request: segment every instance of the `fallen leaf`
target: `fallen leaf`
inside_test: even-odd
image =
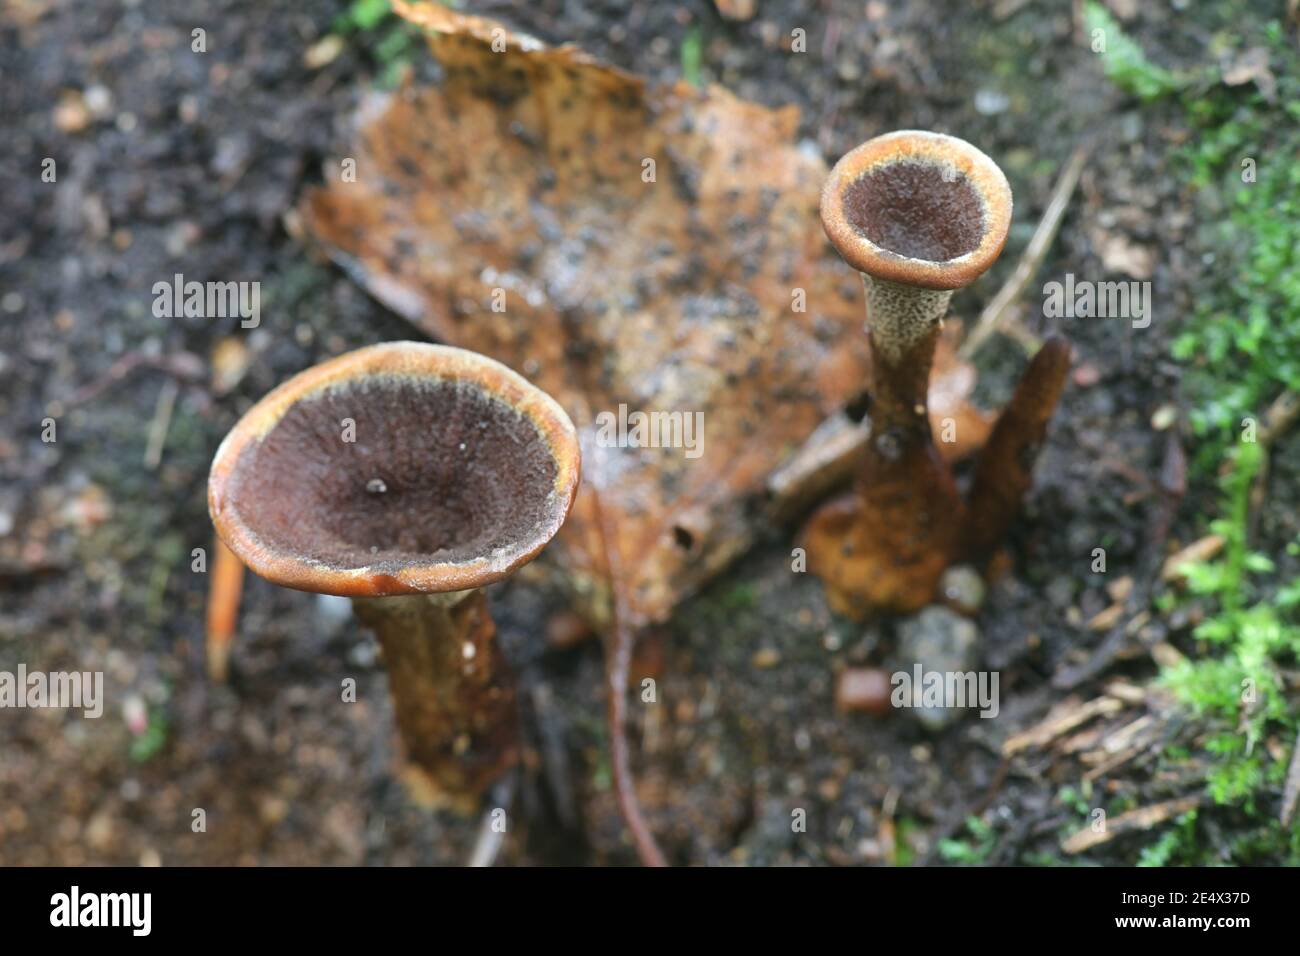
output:
[[[1090,240],[1101,259],[1106,272],[1123,274],[1139,280],[1149,280],[1154,273],[1156,258],[1155,250],[1151,247],[1134,242],[1122,233],[1096,228],[1091,231]]]
[[[749,501],[763,492],[765,480],[823,420],[863,387],[868,359],[856,276],[829,257],[816,212],[826,164],[796,143],[797,112],[749,104],[718,88],[700,92],[682,84],[656,89],[569,46],[554,48],[436,5],[398,2],[399,14],[433,31],[428,40],[446,75],[438,88],[404,88],[363,110],[354,179],[310,192],[302,207],[306,229],[374,294],[436,338],[495,356],[559,399],[582,432],[585,487],[554,549],[582,602],[602,620],[608,592],[594,488],[626,572],[629,605],[639,619],[663,620],[674,605],[750,543]],[[635,411],[704,416],[698,457],[685,448],[609,447],[596,416],[618,414]]]

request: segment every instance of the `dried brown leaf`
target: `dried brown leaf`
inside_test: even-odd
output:
[[[749,104],[720,89],[654,88],[571,47],[549,48],[488,21],[429,4],[397,3],[401,15],[432,30],[429,41],[446,74],[437,88],[406,87],[363,111],[354,182],[335,181],[308,194],[301,209],[307,231],[375,295],[436,338],[488,354],[517,369],[561,401],[583,434],[585,483],[599,489],[627,584],[629,606],[638,621],[664,619],[674,605],[750,543],[752,507],[770,474],[791,457],[818,424],[863,388],[868,362],[857,277],[828,253],[816,211],[826,168],[820,157],[796,145],[797,112]],[[599,439],[597,415],[618,412],[621,403],[630,411],[703,413],[702,455],[688,458],[683,448],[606,447]],[[607,576],[591,492],[583,491],[555,548],[572,586],[600,619],[607,609]],[[968,416],[962,400],[973,380],[950,385],[960,414]]]

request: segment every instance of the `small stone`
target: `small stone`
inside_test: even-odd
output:
[[[95,84],[86,88],[83,99],[85,105],[95,119],[105,119],[112,113],[113,105],[113,99],[111,91],[103,85]]]
[[[264,823],[274,826],[287,818],[290,808],[289,802],[277,796],[268,796],[263,799],[259,806],[259,816]]]
[[[587,620],[575,611],[563,610],[553,614],[548,618],[545,628],[545,634],[548,645],[558,650],[567,650],[583,643],[594,636],[594,632]]]
[[[304,53],[302,58],[303,64],[307,69],[315,70],[327,65],[337,58],[344,49],[344,42],[341,36],[334,34],[329,34],[319,41],[310,46]]]
[[[104,811],[100,811],[91,818],[84,831],[84,838],[91,848],[102,853],[112,844],[114,828],[112,816]]]
[[[1048,582],[1047,593],[1048,603],[1060,611],[1074,603],[1075,581],[1070,575],[1058,575]]]
[[[323,636],[330,637],[339,633],[352,614],[351,603],[347,597],[317,593],[313,602],[313,620],[316,631]]]
[[[1001,91],[985,88],[977,91],[974,98],[974,107],[979,114],[986,116],[997,115],[1006,111],[1010,103],[1010,98]]]
[[[843,713],[859,712],[882,715],[889,711],[892,686],[888,672],[880,668],[864,667],[850,667],[839,673],[835,688],[835,705],[837,710]]]
[[[962,614],[971,615],[976,614],[984,602],[986,594],[986,587],[982,577],[974,568],[968,565],[954,565],[946,570],[940,580],[939,592],[945,605]]]
[[[1157,431],[1165,431],[1175,424],[1178,418],[1178,407],[1172,404],[1165,404],[1158,408],[1153,414],[1151,420],[1151,427]]]
[[[1101,380],[1101,373],[1095,364],[1084,362],[1075,368],[1072,373],[1072,379],[1075,385],[1082,388],[1089,388],[1096,385]]]
[[[252,355],[242,339],[236,336],[227,336],[218,341],[212,352],[211,361],[211,387],[215,395],[225,395],[235,388],[243,378],[252,360]]]
[[[90,123],[92,119],[92,112],[87,106],[81,92],[71,91],[62,96],[53,113],[53,120],[56,128],[65,133],[76,133],[85,129]]]
[[[899,654],[909,671],[914,671],[914,665],[919,664],[923,675],[931,673],[948,674],[969,672],[975,669],[978,657],[979,630],[972,621],[943,606],[931,605],[913,617],[898,623]],[[915,706],[908,709],[922,725],[931,730],[943,729],[961,717],[968,708]]]

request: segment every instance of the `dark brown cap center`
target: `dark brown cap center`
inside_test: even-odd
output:
[[[269,547],[338,568],[368,567],[389,574],[415,564],[470,562],[501,549],[513,550],[551,525],[557,467],[546,439],[530,419],[474,382],[375,376],[340,383],[294,403],[262,439],[246,445],[232,473],[227,501],[234,503],[245,525]]]
[[[934,262],[944,262],[972,252],[978,248],[985,231],[983,206],[974,187],[964,175],[950,168],[931,163],[903,160],[874,167],[844,189],[842,202],[845,219],[862,235],[880,248],[902,256]]]

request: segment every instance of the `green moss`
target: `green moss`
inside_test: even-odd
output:
[[[1247,536],[1252,484],[1263,462],[1254,431],[1265,410],[1280,393],[1300,389],[1300,167],[1293,161],[1300,148],[1300,61],[1276,22],[1250,32],[1233,4],[1208,6],[1204,16],[1237,26],[1217,33],[1210,59],[1259,45],[1267,48],[1278,95],[1267,99],[1252,83],[1233,87],[1209,81],[1214,71],[1204,70],[1200,83],[1154,66],[1097,4],[1088,5],[1088,24],[1108,33],[1107,77],[1145,102],[1174,93],[1188,132],[1186,143],[1171,158],[1171,167],[1186,183],[1203,227],[1188,252],[1201,266],[1194,291],[1195,308],[1172,343],[1173,356],[1185,365],[1184,396],[1195,440],[1192,480],[1202,486],[1220,474],[1220,513],[1207,527],[1226,542],[1218,558],[1186,567],[1187,590],[1158,595],[1155,606],[1165,613],[1193,603],[1203,615],[1192,635],[1198,642],[1191,656],[1158,675],[1197,721],[1195,744],[1167,750],[1164,765],[1207,764],[1206,791],[1213,808],[1185,815],[1162,831],[1141,853],[1142,865],[1300,861],[1298,830],[1284,831],[1276,819],[1277,802],[1299,721],[1283,675],[1300,661],[1300,580],[1287,580],[1271,555],[1250,548]],[[1220,824],[1210,842],[1205,822],[1211,816]]]
[[[1097,2],[1090,2],[1085,5],[1084,19],[1091,46],[1100,56],[1106,77],[1127,93],[1143,101],[1150,101],[1177,91],[1186,85],[1186,81],[1170,71],[1151,62],[1138,44],[1126,35],[1109,12]]]
[[[965,829],[968,835],[965,839],[945,839],[938,842],[937,849],[939,856],[947,862],[968,865],[977,865],[983,863],[992,852],[996,844],[996,835],[992,826],[978,817],[972,816],[967,819]]]
[[[698,88],[702,85],[703,39],[699,27],[692,27],[687,33],[682,42],[680,50],[680,59],[682,75],[686,82]]]
[[[333,32],[346,38],[380,67],[378,84],[381,88],[390,89],[396,86],[405,70],[419,52],[421,30],[394,14],[390,0],[354,0],[333,22]],[[455,7],[455,2],[444,5]]]

